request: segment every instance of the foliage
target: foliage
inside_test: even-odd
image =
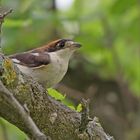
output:
[[[47,90],[49,95],[56,99],[56,100],[60,101],[67,106],[72,109],[77,111],[78,112],[82,111],[82,105],[80,104],[79,103],[77,107],[74,107],[76,106],[72,103],[74,102],[72,102],[66,98],[66,95],[61,95],[63,94],[54,89],[50,88],[48,89]]]
[[[63,95],[54,89],[50,88],[48,89],[46,90],[48,90],[48,94],[55,98],[56,100],[63,101],[65,99],[65,95]]]
[[[7,139],[8,140],[25,140],[26,136],[26,135],[15,126],[11,124],[5,120],[1,118],[0,119],[0,140],[6,140],[4,134],[6,135]]]
[[[76,109],[77,112],[81,112],[82,110],[82,104],[81,103],[79,104],[78,105]]]

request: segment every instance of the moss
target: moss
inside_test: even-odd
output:
[[[9,86],[13,85],[17,78],[17,77],[13,63],[10,59],[6,58],[5,58],[2,63],[1,66],[2,64],[3,71],[1,77],[2,82],[7,86]]]
[[[21,84],[17,86],[18,93],[19,92],[24,93],[27,93],[29,90],[29,86],[25,84]]]

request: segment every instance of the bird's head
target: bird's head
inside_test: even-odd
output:
[[[58,39],[60,40],[56,40],[49,43],[46,48],[47,50],[47,52],[55,52],[63,50],[71,51],[75,51],[76,49],[81,47],[81,44],[80,44],[69,39]]]
[[[32,53],[42,53],[46,52],[47,53],[54,54],[54,53],[60,56],[70,58],[70,57],[73,53],[74,51],[81,47],[81,44],[80,44],[69,39],[60,39],[53,41],[44,46],[41,47],[33,50]]]

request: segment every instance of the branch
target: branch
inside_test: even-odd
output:
[[[102,140],[111,140],[112,137],[106,134],[102,128],[99,124],[96,119],[91,119],[90,121],[86,121],[86,123],[81,131],[79,131],[81,127],[81,121],[83,120],[81,114],[75,111],[68,108],[61,103],[48,96],[47,92],[39,84],[29,77],[24,75],[13,65],[12,61],[0,54],[0,78],[2,82],[0,82],[0,116],[7,120],[16,126],[27,134],[30,138],[37,139],[36,136],[45,136],[41,133],[42,131],[45,135],[49,135],[53,140],[71,140],[69,139],[78,140],[96,140],[98,137]],[[27,108],[24,107],[26,104]]]
[[[12,9],[9,9],[9,10],[5,12],[2,14],[0,12],[0,22],[3,22],[5,17],[12,12]]]
[[[81,119],[81,124],[79,128],[79,131],[82,132],[86,130],[87,126],[89,121],[91,121],[93,120],[89,118],[89,100],[85,100],[83,99],[81,103],[82,105]]]
[[[25,111],[27,110],[22,106],[21,105],[9,90],[6,88],[5,87],[1,81],[0,82],[0,88],[1,98],[2,96],[5,100],[6,101],[13,107],[13,109],[17,110],[17,111],[19,114],[23,121],[23,122],[30,131],[32,135],[35,140],[45,140],[47,139],[46,136],[42,133],[40,131],[30,116],[28,112],[29,111]]]
[[[13,11],[12,10],[12,9],[9,10],[5,12],[1,13],[0,14],[0,53],[1,51],[1,47],[2,49],[1,44],[1,39],[2,25],[3,21],[4,23],[4,18]],[[1,12],[1,11],[0,10],[0,12]]]

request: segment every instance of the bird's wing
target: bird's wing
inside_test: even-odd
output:
[[[19,64],[25,66],[34,68],[44,66],[42,65],[46,65],[50,63],[50,59],[49,54],[45,53],[35,53],[28,52],[24,53],[21,53],[9,56],[9,58],[10,58],[12,59],[14,63]]]

